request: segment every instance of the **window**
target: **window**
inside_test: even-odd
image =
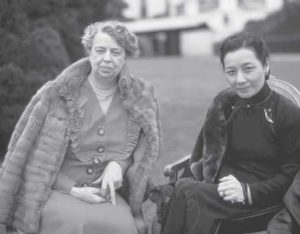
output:
[[[198,0],[199,4],[199,11],[202,12],[203,12],[215,9],[219,6],[219,0]]]
[[[238,4],[240,8],[247,10],[251,10],[262,9],[266,7],[266,0],[238,0]]]
[[[179,15],[184,15],[185,13],[185,6],[184,2],[179,4],[176,6],[176,15],[181,16]]]

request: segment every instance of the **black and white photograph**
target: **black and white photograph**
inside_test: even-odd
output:
[[[300,0],[0,0],[0,234],[300,234]]]

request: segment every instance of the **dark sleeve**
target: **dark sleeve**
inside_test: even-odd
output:
[[[300,168],[300,109],[296,106],[286,100],[279,98],[277,106],[275,121],[275,130],[278,141],[280,155],[280,159],[282,163],[280,168],[277,173],[272,177],[266,180],[250,184],[251,196],[252,196],[253,204],[261,205],[265,205],[273,203],[282,200],[284,194],[287,190],[293,179],[295,175]]]

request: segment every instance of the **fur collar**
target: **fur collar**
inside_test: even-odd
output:
[[[120,73],[118,82],[119,90],[120,88],[121,99],[124,106],[134,118],[141,126],[150,142],[159,142],[159,128],[157,118],[157,104],[153,86],[144,80],[130,75],[127,67],[125,64]],[[71,132],[78,132],[80,124],[79,88],[83,83],[91,70],[91,66],[88,58],[84,58],[68,66],[54,81],[54,85],[59,95],[65,99],[68,107],[70,117],[69,126]]]
[[[144,194],[147,188],[148,177],[151,169],[158,158],[160,154],[161,138],[161,131],[159,117],[158,103],[154,92],[154,88],[147,82],[139,78],[130,75],[125,64],[119,75],[118,84],[122,103],[132,117],[141,127],[147,139],[147,145],[142,156],[129,167],[126,175],[129,182],[129,204],[135,219],[135,222],[139,233],[143,233],[144,228],[145,230],[144,222],[141,222],[142,218],[141,210]],[[87,77],[91,69],[89,60],[85,58],[73,64],[60,74],[55,81],[54,85],[59,95],[65,99],[68,107],[69,115],[68,128],[71,136],[76,132],[80,131],[82,118],[80,118],[79,89],[82,84]]]
[[[233,99],[236,95],[232,89],[226,89],[217,96],[214,100],[213,105],[209,108],[206,119],[204,124],[203,133],[204,140],[203,149],[203,175],[205,182],[212,183],[214,182],[217,175],[218,169],[220,168],[222,159],[226,149],[227,143],[227,122],[226,113],[228,109],[228,106],[232,107]]]
[[[208,110],[206,118],[203,127],[202,137],[203,141],[202,148],[202,152],[195,153],[203,156],[201,159],[191,164],[191,171],[194,177],[202,181],[202,180],[208,183],[214,183],[223,159],[227,145],[227,126],[234,118],[240,109],[247,104],[245,101],[239,98],[232,88],[229,88],[224,90],[215,97],[212,104]],[[260,105],[267,106],[269,110],[272,106],[272,102],[270,98],[273,92],[266,84],[260,95],[255,97],[256,102],[263,98],[263,100],[256,105]],[[248,101],[253,101],[253,99]]]
[[[202,158],[191,165],[191,171],[194,177],[202,181],[209,183],[214,183],[216,177],[222,161],[223,156],[224,156],[227,144],[227,122],[228,112],[234,104],[237,96],[233,90],[229,88],[230,89],[226,89],[216,96],[212,104],[209,108],[207,114],[203,127],[203,131],[202,138],[203,139]]]

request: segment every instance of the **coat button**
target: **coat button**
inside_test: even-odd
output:
[[[102,136],[106,133],[105,132],[104,128],[100,127],[102,128],[99,128],[98,134],[101,136]]]
[[[92,170],[94,169],[90,167],[88,168],[87,169],[87,174],[90,175],[92,174],[94,170]]]
[[[95,164],[96,165],[101,163],[101,160],[98,158],[94,158],[93,160],[93,164]]]
[[[102,146],[101,145],[98,149],[99,154],[100,153],[103,153],[104,151],[104,147]]]

